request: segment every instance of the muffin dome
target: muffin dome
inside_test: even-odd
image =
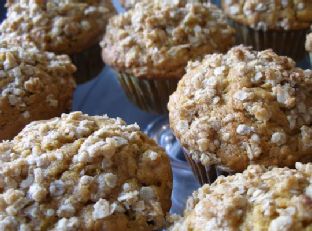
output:
[[[73,75],[76,69],[67,55],[56,55],[53,53],[40,51],[30,43],[26,41],[22,45],[17,43],[0,38],[0,140],[13,138],[25,125],[34,120],[47,119],[57,116],[64,112],[68,111],[71,107],[72,96],[75,86]]]
[[[251,27],[259,30],[278,29],[290,30],[291,29],[307,29],[310,25],[312,21],[312,2],[309,0],[269,0],[265,1],[261,0],[245,0],[241,1],[235,0],[222,0],[222,6],[224,10],[226,15],[237,22]]]
[[[112,230],[116,231],[137,230],[153,230],[158,229],[164,224],[164,215],[169,209],[171,204],[170,199],[172,183],[171,168],[165,152],[150,139],[140,131],[138,125],[127,125],[120,119],[111,119],[106,116],[91,116],[85,115],[80,112],[73,112],[51,120],[34,122],[28,125],[12,140],[0,143],[0,230]]]
[[[185,66],[190,59],[201,57],[205,54],[217,51],[222,52],[227,50],[234,42],[235,37],[233,29],[228,26],[220,9],[212,4],[188,3],[185,1],[177,1],[174,3],[165,3],[162,1],[152,1],[148,3],[137,3],[135,7],[123,14],[112,17],[107,27],[107,31],[101,43],[104,62],[112,66],[118,70],[135,76],[141,78],[179,78],[183,75]]]
[[[202,62],[193,62],[188,65],[187,72],[178,85],[177,89],[170,98],[168,106],[169,112],[170,125],[183,147],[190,151],[193,159],[201,161],[204,165],[213,164],[221,164],[235,171],[242,171],[250,164],[255,163],[267,166],[277,165],[282,167],[287,166],[293,166],[298,161],[305,162],[312,161],[312,148],[311,144],[312,134],[312,104],[311,100],[312,94],[312,71],[295,67],[295,63],[292,59],[277,55],[270,50],[257,52],[242,46],[232,48],[226,55],[218,54],[207,55]]]
[[[6,34],[13,38],[26,35],[30,36],[37,46],[44,50],[68,54],[77,53],[97,43],[104,32],[108,18],[113,15],[115,11],[111,1],[105,0],[89,0],[85,1],[73,0],[65,0],[57,1],[53,0],[37,1],[28,0],[24,1],[18,0],[9,0],[7,4],[8,8],[7,18],[2,23],[0,28],[2,34]]]
[[[312,230],[312,186],[311,182],[312,176],[312,164],[305,165],[297,162],[296,169],[280,168],[276,168],[269,170],[263,167],[257,166],[251,166],[245,171],[229,177],[219,177],[217,181],[211,185],[205,185],[193,194],[193,195],[188,201],[184,217],[173,226],[169,231],[187,231],[185,230],[200,231],[238,230],[245,231],[252,230],[257,231],[264,230],[273,231]]]

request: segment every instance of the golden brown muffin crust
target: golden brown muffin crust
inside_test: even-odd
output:
[[[148,3],[138,3],[134,8],[123,14],[112,17],[107,27],[107,32],[101,43],[104,62],[114,67],[119,71],[142,78],[179,78],[183,75],[185,66],[190,59],[202,57],[205,54],[217,51],[222,52],[226,51],[234,42],[234,31],[226,24],[222,11],[212,4],[186,3],[186,1],[179,0],[172,3],[165,3],[162,1],[152,1]]]
[[[308,231],[312,229],[312,163],[307,164],[297,163],[296,169],[280,168],[274,168],[270,170],[260,166],[249,166],[247,170],[242,173],[227,177],[219,177],[216,182],[211,185],[206,184],[196,192],[189,198],[185,212],[184,217],[177,221],[175,225],[171,227],[170,231],[251,231],[261,231],[265,230],[272,231]]]
[[[70,110],[72,100],[72,96],[75,86],[73,75],[76,69],[67,55],[56,55],[53,53],[40,51],[31,44],[26,41],[22,45],[18,43],[10,42],[3,38],[0,38],[0,140],[13,138],[25,125],[34,120],[47,119],[58,116],[62,113]]]
[[[312,160],[312,148],[311,144],[312,134],[312,104],[311,100],[312,94],[312,71],[295,67],[295,62],[290,58],[279,56],[270,50],[257,52],[242,46],[233,48],[225,55],[219,54],[207,55],[202,62],[189,63],[186,74],[179,83],[176,92],[171,95],[168,106],[169,111],[170,125],[182,145],[191,153],[194,160],[200,160],[204,165],[221,164],[235,171],[242,171],[250,164],[254,163],[269,166],[275,165],[282,166],[293,166],[296,161],[307,162]]]
[[[164,215],[169,209],[171,205],[171,199],[172,177],[170,164],[166,153],[142,132],[137,125],[127,125],[120,118],[112,119],[105,116],[89,116],[76,111],[51,120],[33,122],[24,128],[13,140],[0,143],[0,230],[86,230],[143,231],[160,229],[164,223]]]
[[[227,16],[235,21],[258,30],[262,30],[275,29],[282,30],[307,29],[310,25],[312,21],[312,0],[222,0],[222,6]]]
[[[65,0],[57,1],[53,0],[43,1],[33,1],[29,0],[23,1],[16,1],[12,0],[7,2],[8,9],[7,18],[1,23],[1,33],[13,38],[19,36],[29,35],[37,46],[44,50],[69,54],[78,53],[88,48],[97,43],[104,32],[108,18],[114,14],[115,10],[110,0],[89,0],[85,1],[71,0]]]

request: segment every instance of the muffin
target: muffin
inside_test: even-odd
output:
[[[23,45],[16,43],[12,43],[0,38],[0,140],[10,139],[14,137],[25,125],[34,120],[48,119],[59,115],[64,112],[69,111],[71,107],[72,97],[75,86],[73,75],[76,69],[67,55],[57,55],[53,53],[41,51],[26,41]]]
[[[260,164],[266,166],[294,167],[295,162],[312,162],[312,148],[311,144],[312,138],[312,71],[297,68],[293,60],[285,56],[279,56],[271,50],[258,52],[242,46],[231,48],[226,54],[216,54],[208,55],[200,62],[190,62],[187,68],[187,72],[178,85],[177,89],[170,98],[168,106],[170,125],[175,135],[185,150],[186,156],[199,180],[202,183],[212,183],[219,174],[230,174],[243,171],[249,164]]]
[[[166,113],[169,95],[175,90],[178,80],[182,77],[185,72],[185,67],[189,60],[200,58],[205,54],[209,53],[226,51],[234,42],[234,30],[226,24],[222,11],[212,4],[190,3],[183,0],[179,0],[172,3],[167,3],[156,0],[142,3],[137,3],[134,8],[123,14],[112,17],[108,24],[106,33],[101,43],[102,49],[102,55],[104,62],[112,66],[118,73],[120,82],[130,100],[142,109],[149,112]]]
[[[311,66],[312,64],[312,32],[311,32],[307,35],[306,40],[305,46],[306,50],[309,52],[310,62]]]
[[[137,230],[146,231],[159,229],[164,223],[164,215],[170,208],[170,197],[172,185],[171,169],[168,158],[163,150],[139,130],[138,125],[127,125],[120,118],[112,119],[105,116],[89,116],[76,111],[47,121],[38,121],[30,123],[12,140],[0,143],[0,230],[85,230],[131,231]]]
[[[251,230],[256,231],[261,231],[265,230],[272,231],[307,231],[312,230],[312,163],[307,164],[297,163],[296,169],[280,168],[267,169],[261,166],[250,166],[242,173],[238,173],[232,176],[218,178],[216,182],[211,185],[206,184],[198,190],[189,198],[185,212],[184,217],[177,221],[169,230],[172,231],[185,231],[189,230],[196,231],[215,231],[234,230],[247,231]]]
[[[25,36],[29,36],[36,45],[41,49],[61,54],[68,54],[71,58],[78,69],[75,75],[77,82],[81,83],[94,77],[103,69],[103,63],[101,59],[101,50],[98,43],[105,30],[106,24],[109,17],[113,15],[115,11],[111,1],[105,0],[94,0],[80,1],[76,0],[56,1],[52,0],[42,1],[37,1],[25,0],[27,1],[8,0],[6,5],[8,8],[7,17],[1,24],[0,29],[2,34],[15,39],[18,37],[23,41]]]
[[[304,42],[306,34],[312,21],[312,1],[310,0],[255,0],[244,0],[240,1],[236,0],[222,0],[222,6],[228,18],[230,23],[237,31],[237,38],[238,44],[248,45],[259,51],[270,48],[272,48],[277,54],[289,56],[297,60],[304,57]]]

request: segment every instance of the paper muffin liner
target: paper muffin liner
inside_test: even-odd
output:
[[[96,44],[91,47],[79,53],[70,55],[72,61],[77,68],[77,70],[74,75],[77,83],[80,84],[92,79],[93,78],[97,76],[101,71],[105,65],[102,60],[101,55],[101,48],[99,44]]]
[[[228,19],[230,25],[235,28],[236,32],[236,38],[237,44],[242,44],[250,46],[259,51],[271,48],[275,52],[279,55],[282,55],[290,57],[297,61],[305,57],[305,53],[305,47],[304,47],[306,35],[309,29],[297,30],[288,30],[290,31],[282,30],[271,30],[265,31],[261,30],[257,30],[236,22],[232,19]]]
[[[223,175],[224,176],[232,175],[236,173],[235,171],[231,170],[228,168],[221,165],[215,164],[208,165],[204,165],[199,161],[197,161],[193,159],[191,154],[185,149],[183,149],[185,157],[187,161],[191,167],[194,174],[198,180],[201,185],[213,183],[218,177],[219,176]]]
[[[177,79],[141,79],[131,75],[124,73],[119,73],[118,76],[119,81],[127,96],[131,101],[141,109],[145,111],[154,113],[163,114],[167,114],[168,112],[167,108],[167,104],[169,100],[169,96],[176,90],[177,84],[179,80]]]

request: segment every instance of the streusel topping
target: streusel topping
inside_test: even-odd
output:
[[[267,166],[275,165],[282,166],[293,166],[296,161],[312,161],[312,104],[311,100],[312,94],[312,71],[297,68],[294,61],[290,58],[276,55],[273,51],[269,50],[258,52],[242,46],[232,48],[226,55],[218,54],[207,55],[202,62],[193,62],[189,63],[186,74],[179,83],[176,92],[171,96],[168,104],[170,124],[176,136],[184,147],[190,152],[195,160],[201,160],[204,165],[217,164],[222,164],[236,171],[242,171],[250,164],[255,163]]]
[[[184,216],[171,227],[170,231],[185,231],[189,230],[196,231],[233,231],[237,230],[246,231],[250,230],[259,231],[263,230],[274,231],[312,230],[312,164],[304,164],[297,162],[296,169],[280,168],[274,168],[269,170],[260,166],[250,166],[243,173],[239,173],[228,177],[221,176],[211,185],[206,184],[191,196],[188,201]]]
[[[121,5],[127,9],[129,9],[135,6],[136,3],[143,2],[147,2],[147,3],[151,1],[159,1],[163,3],[176,3],[180,1],[180,2],[184,1],[185,2],[193,3],[197,2],[204,3],[208,1],[206,0],[120,0]]]
[[[74,112],[46,121],[33,122],[25,127],[22,132],[12,140],[0,143],[0,230],[112,230],[116,231],[133,230],[156,230],[164,225],[164,215],[170,208],[170,197],[172,185],[171,169],[168,158],[163,150],[139,130],[138,125],[127,125],[120,118],[112,119],[105,116],[91,116],[85,115],[80,112]]]
[[[241,1],[237,0],[222,0],[222,5],[225,12],[227,16],[236,21],[243,24],[251,27],[258,30],[279,29],[289,30],[294,29],[307,29],[310,25],[312,21],[312,0],[245,0]]]
[[[139,77],[150,78],[154,77],[173,78],[179,78],[183,75],[185,66],[190,59],[201,57],[205,54],[217,51],[222,52],[226,51],[234,42],[234,32],[232,28],[227,25],[223,14],[219,8],[212,4],[188,3],[184,0],[170,1],[167,2],[154,0],[147,3],[137,3],[134,8],[123,14],[112,17],[107,27],[107,32],[101,43],[103,50],[103,57],[104,61],[117,69]]]
[[[97,43],[104,32],[109,17],[113,15],[115,11],[111,1],[103,0],[89,0],[85,1],[73,0],[63,0],[59,1],[51,0],[42,1],[24,0],[8,0],[7,3],[8,10],[7,17],[2,23],[0,28],[2,34],[5,34],[13,38],[26,35],[30,36],[37,46],[45,50],[60,53],[67,53],[65,54],[77,53],[93,44]]]
[[[29,43],[25,41],[23,45],[13,42],[9,42],[5,38],[0,38],[0,128],[1,130],[6,124],[8,119],[4,115],[7,111],[1,111],[6,109],[8,107],[13,108],[20,113],[23,117],[28,118],[32,116],[30,110],[36,106],[38,96],[41,100],[46,102],[46,108],[57,108],[60,104],[59,100],[64,100],[71,101],[71,95],[75,86],[73,75],[76,69],[67,55],[57,55],[53,53],[40,51]],[[67,88],[67,93],[62,93],[65,85]],[[70,94],[69,99],[64,96]]]

